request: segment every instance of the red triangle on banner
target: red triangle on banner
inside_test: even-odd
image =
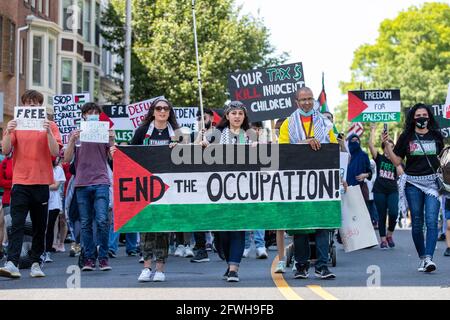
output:
[[[143,209],[151,203],[151,194],[158,195],[162,193],[160,180],[163,184],[165,193],[169,187],[158,178],[151,173],[133,160],[120,150],[116,150],[113,157],[114,163],[113,179],[114,187],[114,228],[115,233]],[[141,193],[142,189],[146,190],[147,194]],[[139,192],[137,185],[142,186]]]
[[[365,103],[358,97],[354,94],[350,92],[348,92],[348,121],[351,121],[359,115],[366,109],[368,108],[368,105]]]
[[[114,125],[114,123],[103,111],[101,114],[100,112],[99,119],[101,121],[105,121],[109,122],[109,126],[110,130]]]
[[[450,119],[450,104],[448,105],[444,105],[445,112],[445,116],[443,116],[447,119]]]

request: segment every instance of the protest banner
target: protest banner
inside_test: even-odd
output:
[[[82,105],[90,101],[90,96],[88,92],[83,94],[67,95],[57,95],[53,97],[54,117],[54,121],[58,127],[60,131],[63,145],[67,145],[70,133],[75,129],[79,129],[79,125],[81,120],[81,109]]]
[[[268,144],[255,147],[244,145],[213,145],[203,148],[199,145],[179,145],[171,149],[167,146],[119,146],[114,155],[114,229],[120,232],[158,232],[175,231],[184,232],[216,230],[295,229],[338,228],[340,224],[340,190],[339,146],[335,144],[323,144],[320,151],[312,152],[309,145],[280,145]]]
[[[102,108],[103,112],[106,116],[108,120],[112,122],[113,124],[111,128],[115,130],[115,142],[118,143],[128,142],[132,139],[134,132],[134,128],[129,118],[127,111],[127,105],[103,105]]]
[[[348,121],[355,122],[399,122],[400,120],[401,111],[400,90],[361,90],[357,91],[348,91]]]
[[[361,249],[377,245],[378,241],[370,217],[369,213],[362,194],[360,186],[349,186],[346,193],[342,195],[341,209],[342,215],[342,222],[339,231],[341,237],[345,252],[350,252]]]
[[[81,133],[80,134],[80,142],[105,143],[109,143],[109,122],[103,121],[81,121],[80,124]]]
[[[152,102],[156,99],[159,98],[164,98],[164,96],[158,96],[160,97],[155,97],[147,100],[131,104],[127,106],[127,113],[132,126],[134,130],[139,127],[140,124],[147,114]]]
[[[186,127],[190,129],[192,130],[190,131],[197,131],[197,122],[196,115],[199,109],[198,107],[175,107],[174,110],[177,120],[178,123],[180,127]]]
[[[14,109],[14,119],[17,123],[15,130],[33,130],[44,131],[44,121],[46,118],[46,112],[45,107],[26,107],[16,106]]]
[[[444,113],[444,118],[446,119],[450,119],[450,82],[449,85],[446,100],[444,107],[445,112]]]
[[[228,78],[228,88],[230,95],[230,100],[240,100],[247,108],[250,121],[254,122],[288,117],[295,111],[297,107],[295,99],[295,94],[298,89],[305,86],[305,83],[302,63],[295,63],[293,64],[283,65],[246,71],[231,73]]]

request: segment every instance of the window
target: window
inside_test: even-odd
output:
[[[77,93],[81,93],[83,88],[83,72],[82,63],[78,61],[77,62]]]
[[[38,86],[42,86],[42,49],[43,51],[42,40],[43,40],[42,36],[34,36],[33,39],[33,52],[32,50],[33,57],[33,61],[32,68],[33,66],[32,75],[32,81],[33,85]]]
[[[82,31],[83,26],[82,21],[81,21],[83,17],[82,18],[83,8],[83,0],[77,0],[79,1],[75,1],[75,5],[79,4],[78,5],[78,9],[77,7],[78,12],[79,22],[78,26],[79,26],[78,30],[78,34],[82,36],[83,36],[83,29]]]
[[[82,1],[77,1],[73,2],[73,0],[62,0],[63,15],[63,20],[62,22],[64,31],[71,31],[75,32],[77,30],[80,35],[82,35],[81,13],[82,5]]]
[[[9,31],[9,43],[8,60],[9,70],[11,74],[14,74],[15,65],[14,61],[15,51],[15,24],[11,21],[10,20]]]
[[[100,16],[101,18],[100,9],[100,4],[98,3],[96,3],[95,8],[95,44],[96,46],[100,46]]]
[[[72,94],[72,60],[70,59],[62,59],[61,71],[62,73],[61,80],[62,78],[62,94]]]
[[[90,70],[86,69],[83,72],[83,92],[90,92]]]
[[[37,7],[36,6],[36,0],[30,0],[31,6],[33,8]]]
[[[99,72],[95,71],[94,86],[94,101],[98,101],[99,100],[100,92],[100,81]],[[91,99],[92,101],[92,96]]]
[[[54,88],[54,75],[55,67],[54,69],[55,61],[55,40],[53,39],[49,39],[48,52],[48,87],[52,89]]]
[[[37,7],[37,11],[39,12],[43,12],[43,0],[38,0]]]
[[[45,1],[44,8],[44,13],[48,18],[49,16],[49,1],[51,0],[43,0]]]
[[[90,42],[91,42],[91,9],[90,0],[84,0],[83,20],[83,37],[85,41]]]

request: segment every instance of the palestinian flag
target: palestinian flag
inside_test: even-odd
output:
[[[74,97],[74,102],[77,104],[84,104],[89,101],[89,94],[75,94]]]
[[[324,144],[319,152],[312,151],[309,145],[260,145],[256,147],[241,145],[211,145],[206,148],[195,145],[180,145],[172,149],[167,146],[119,146],[114,156],[114,230],[121,232],[185,232],[215,230],[296,229],[339,228],[341,222],[340,207],[339,149],[337,144]]]
[[[322,90],[320,94],[318,99],[317,99],[319,103],[321,113],[326,112],[330,112],[328,106],[327,101],[326,94],[324,86],[324,73],[322,73]]]

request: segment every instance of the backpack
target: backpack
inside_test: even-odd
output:
[[[443,186],[445,190],[445,191],[450,192],[450,146],[443,149],[438,157],[440,164],[440,165],[437,171],[439,179],[443,182]]]

